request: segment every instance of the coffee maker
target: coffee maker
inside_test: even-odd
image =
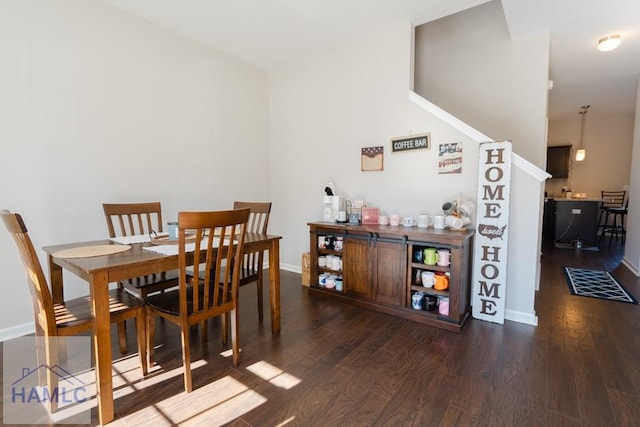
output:
[[[339,212],[344,210],[344,196],[335,195],[335,185],[331,182],[329,182],[324,189],[325,195],[323,198],[324,207],[323,205],[323,221],[328,222],[334,222],[338,220],[338,216]]]
[[[344,210],[343,206],[344,204],[344,197],[337,195],[324,195],[323,221],[328,222],[334,222],[338,220],[338,213]]]

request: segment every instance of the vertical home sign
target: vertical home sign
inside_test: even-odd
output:
[[[509,210],[512,148],[510,141],[481,143],[479,150],[479,167],[476,223],[477,229],[474,256],[472,312],[474,318],[488,321],[503,324],[506,298]]]

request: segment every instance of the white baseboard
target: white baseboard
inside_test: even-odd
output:
[[[5,341],[35,333],[35,325],[33,321],[28,323],[14,326],[0,330],[0,343]]]
[[[640,277],[640,270],[637,265],[632,264],[630,260],[628,258],[624,257],[622,260],[622,262],[636,277]]]
[[[538,317],[534,314],[516,311],[507,309],[505,312],[505,319],[508,320],[517,322],[527,324],[534,326],[538,326]]]
[[[283,270],[291,272],[300,274],[302,273],[302,269],[301,265],[281,264],[280,265],[280,269]],[[266,265],[265,268],[268,268],[268,265]]]

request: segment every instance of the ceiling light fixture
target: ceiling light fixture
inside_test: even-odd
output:
[[[619,46],[621,42],[621,38],[619,34],[612,34],[601,38],[598,42],[597,48],[601,51],[606,52],[613,50]]]
[[[580,143],[579,147],[576,152],[575,161],[583,161],[586,156],[586,150],[583,145],[583,141],[585,121],[587,111],[590,105],[583,105],[579,113],[581,116],[581,122]]]

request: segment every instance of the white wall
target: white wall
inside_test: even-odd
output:
[[[622,190],[630,183],[631,163],[631,156],[633,144],[634,124],[634,113],[611,115],[598,114],[597,106],[592,106],[585,119],[585,127],[583,137],[583,144],[587,153],[584,161],[578,162],[572,161],[569,178],[556,178],[548,180],[545,189],[549,195],[561,196],[562,186],[567,186],[574,192],[586,192],[588,197],[600,198],[600,190]],[[549,120],[548,135],[548,146],[573,145],[573,154],[580,144],[581,117],[576,109],[575,116]]]
[[[329,180],[336,184],[337,192],[350,198],[363,197],[367,205],[381,208],[382,212],[414,216],[421,212],[439,212],[443,202],[460,197],[475,199],[477,180],[477,144],[411,103],[408,98],[410,73],[412,28],[409,23],[399,23],[377,32],[367,39],[323,53],[270,74],[269,85],[271,158],[270,163],[273,203],[281,209],[269,226],[274,232],[286,234],[281,246],[282,262],[300,266],[300,253],[309,251],[308,221],[322,220],[322,199],[324,186]],[[463,173],[459,175],[437,175],[437,144],[463,141]],[[390,138],[430,131],[433,144],[432,149],[395,153],[391,152]],[[362,172],[360,160],[361,147],[384,146],[384,172]]]
[[[500,1],[494,1],[418,26],[415,38],[416,50],[415,91],[429,100],[495,140],[512,140],[513,151],[540,168],[544,169],[546,156],[545,146],[546,138],[547,86],[549,65],[549,34],[537,34],[526,38],[511,40],[509,35]]]
[[[0,189],[0,207],[23,213],[37,246],[105,237],[106,230],[100,204],[105,201],[162,200],[167,221],[179,210],[225,208],[235,199],[272,200],[274,205],[269,231],[282,235],[281,267],[299,270],[301,253],[309,250],[308,221],[321,220],[323,188],[328,181],[336,183],[339,195],[364,198],[368,205],[405,215],[439,211],[443,202],[458,197],[475,199],[477,178],[477,144],[409,101],[413,30],[406,21],[375,31],[371,37],[323,53],[271,73],[267,79],[264,72],[94,1],[0,2],[0,137],[5,163],[0,171],[0,178],[15,185]],[[0,302],[0,329],[32,320],[31,308],[16,250],[5,233],[0,233],[1,265],[4,283],[16,289],[11,304]],[[437,144],[463,142],[463,174],[437,175]],[[430,131],[433,145],[431,149],[391,154],[389,138]],[[380,145],[385,147],[384,172],[360,171],[360,148]],[[65,275],[75,293],[86,293],[86,283]],[[242,164],[242,180],[235,185],[229,180]]]
[[[631,167],[629,193],[629,205],[627,223],[627,236],[625,246],[625,254],[623,259],[623,263],[640,278],[640,177],[640,74],[638,80],[636,100],[635,119],[635,130],[633,138],[633,148],[630,156],[631,160]]]
[[[162,201],[165,220],[175,219],[177,211],[230,208],[234,199],[269,200],[267,88],[266,73],[223,54],[175,35],[99,2],[90,0],[0,1],[0,134],[2,164],[0,168],[0,208],[22,213],[37,250],[43,245],[104,238],[107,232],[101,206],[102,202]],[[0,329],[29,322],[33,319],[31,303],[16,247],[6,232],[0,230],[0,268],[5,295],[0,302]],[[86,283],[65,275],[66,296],[88,292]]]

